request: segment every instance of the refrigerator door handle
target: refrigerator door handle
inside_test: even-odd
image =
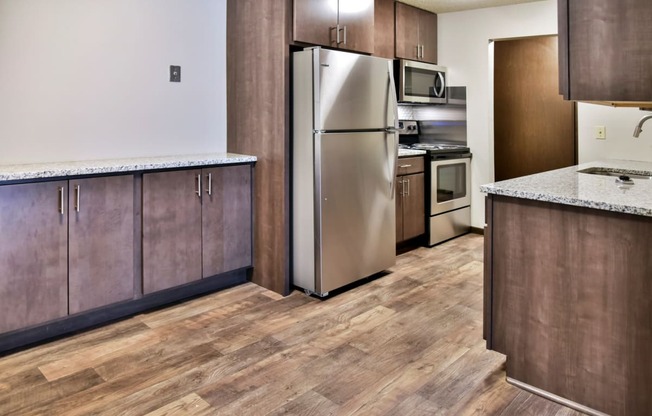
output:
[[[388,97],[388,114],[391,108],[392,113],[393,111],[393,121],[390,126],[394,129],[398,129],[398,122],[399,118],[398,109],[398,104],[395,83],[393,73],[393,64],[391,60],[388,63],[388,80],[389,86]],[[389,114],[387,115],[389,120]]]
[[[394,119],[390,126],[386,130],[386,137],[390,135],[394,136],[394,154],[388,158],[389,163],[393,163],[393,165],[390,169],[391,174],[390,187],[390,199],[394,200],[395,194],[398,159],[398,131],[397,133],[399,115],[398,114],[398,105],[393,74],[393,63],[390,59],[388,62],[388,96],[387,100],[388,104],[387,112],[388,110],[387,119],[389,119],[389,112],[391,107]]]

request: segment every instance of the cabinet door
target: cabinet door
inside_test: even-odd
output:
[[[575,100],[632,101],[652,101],[652,43],[650,25],[652,18],[652,2],[648,0],[560,0],[558,6],[560,17],[559,46],[560,58],[560,81],[569,82],[568,86],[561,85],[565,98]]]
[[[374,40],[374,56],[377,56],[389,59],[394,59],[395,49],[395,38],[394,29],[395,21],[394,0],[375,0],[374,9],[374,31],[375,35]]]
[[[403,184],[404,176],[398,176],[396,182],[396,191],[395,195],[396,207],[395,206],[396,214],[396,242],[399,243],[404,241],[403,234]]]
[[[339,0],[339,9],[338,22],[342,31],[340,48],[361,52],[372,53],[374,49],[374,0]]]
[[[395,54],[397,58],[411,59],[414,60],[418,58],[417,49],[419,42],[419,9],[407,5],[396,1],[395,6],[395,14],[396,50]]]
[[[419,174],[407,175],[404,178],[404,186],[405,188],[403,200],[403,238],[406,240],[416,237],[425,233],[425,182],[423,173],[417,173]]]
[[[209,168],[203,170],[205,185],[202,206],[202,216],[203,230],[202,234],[203,260],[203,276],[207,277],[228,271],[250,266],[252,262],[252,194],[251,183],[252,169],[250,165]]]
[[[201,278],[201,231],[201,199],[197,192],[199,188],[198,178],[201,178],[201,170],[184,170],[170,172],[148,173],[143,175],[143,290],[145,294],[184,284]]]
[[[26,327],[62,317],[67,315],[68,286],[67,281],[67,231],[68,227],[66,207],[67,181],[0,186],[0,333]]]
[[[294,0],[294,41],[303,42],[317,45],[337,47],[336,38],[336,28],[338,18],[337,1],[315,0]]]
[[[422,55],[420,60],[432,63],[437,63],[437,15],[435,14],[424,11],[420,11],[419,16],[419,42],[422,48]]]
[[[73,314],[117,302],[134,298],[134,177],[129,175],[70,180],[69,205],[69,312]]]

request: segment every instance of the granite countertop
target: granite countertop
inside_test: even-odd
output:
[[[400,157],[412,156],[416,156],[425,155],[427,152],[424,150],[404,149],[399,148],[398,155]]]
[[[595,167],[606,171],[621,170],[629,174],[652,176],[652,162],[617,160],[606,160],[586,163],[574,166],[498,182],[481,186],[480,190],[485,193],[571,205],[631,214],[647,216],[652,216],[652,180],[632,178],[634,185],[626,185],[617,183],[615,177],[583,173],[578,173],[579,170]]]
[[[59,177],[139,171],[212,165],[223,165],[255,162],[257,157],[230,153],[209,153],[203,154],[156,157],[147,157],[120,159],[113,159],[48,163],[5,165],[0,165],[0,182],[21,180],[40,179]]]

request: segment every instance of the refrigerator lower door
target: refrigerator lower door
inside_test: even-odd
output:
[[[315,167],[317,235],[316,274],[316,292],[322,294],[389,268],[395,264],[395,202],[394,197],[396,153],[396,135],[383,132],[315,134]]]

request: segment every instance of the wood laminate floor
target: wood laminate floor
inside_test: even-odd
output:
[[[0,415],[402,415],[574,415],[578,413],[508,385],[505,380],[505,356],[486,350],[482,335],[482,236],[468,235],[430,249],[422,248],[400,255],[392,273],[322,301],[296,291],[286,298],[250,283],[0,358]]]

